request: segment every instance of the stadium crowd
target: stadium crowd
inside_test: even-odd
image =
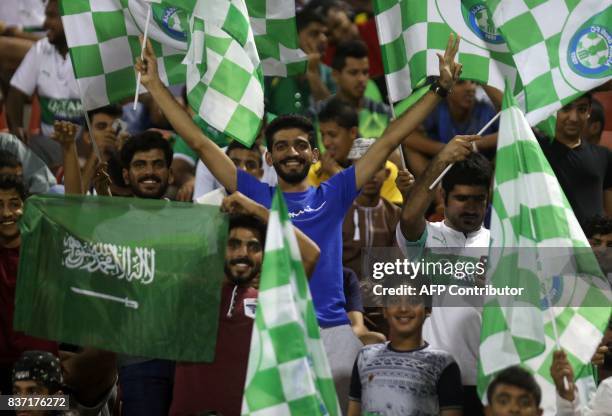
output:
[[[333,380],[343,415],[477,415],[541,415],[542,391],[532,373],[518,366],[503,369],[488,385],[485,406],[477,392],[482,307],[434,307],[423,297],[403,298],[375,306],[371,299],[371,280],[361,252],[372,247],[416,248],[471,248],[486,257],[489,246],[489,229],[498,122],[476,135],[502,108],[502,91],[461,77],[461,67],[456,58],[459,39],[450,38],[446,51],[439,58],[440,77],[430,78],[431,90],[395,120],[390,107],[371,2],[356,0],[314,0],[296,3],[299,46],[309,56],[306,74],[292,77],[265,77],[265,122],[254,145],[248,147],[194,121],[184,88],[167,88],[160,80],[153,47],[149,45],[135,67],[146,90],[134,111],[131,100],[88,111],[89,125],[85,121],[60,12],[60,0],[1,0],[0,5],[0,111],[0,357],[0,391],[2,395],[69,395],[71,409],[57,414],[151,416],[174,415],[240,415],[254,319],[250,305],[256,304],[270,207],[276,186],[282,190],[295,230]],[[12,328],[21,243],[19,221],[28,197],[41,194],[68,194],[153,199],[217,205],[230,217],[214,362],[208,363],[175,362],[151,357],[138,357],[31,337]],[[612,107],[609,82],[597,91],[589,92],[558,110],[553,139],[536,130],[537,139],[603,269],[608,271],[612,237],[612,142],[610,138]],[[612,319],[592,360],[599,385],[590,403],[581,403],[568,356],[559,350],[550,364],[559,415],[612,415]],[[450,165],[438,188],[428,186]],[[55,414],[38,410],[16,414]],[[354,151],[362,142],[367,151]]]

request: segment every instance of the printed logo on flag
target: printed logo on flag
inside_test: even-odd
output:
[[[598,78],[608,70],[609,70],[612,63],[612,36],[605,27],[596,24],[590,25],[580,30],[575,34],[570,42],[568,53],[569,64],[572,69],[579,74],[587,77]]]
[[[186,17],[177,7],[164,7],[156,4],[152,4],[152,16],[156,22],[166,34],[177,41],[186,42],[187,38],[186,28],[188,28],[188,23]]]
[[[500,44],[506,42],[503,38],[494,23],[484,3],[479,3],[472,6],[468,9],[462,7],[462,12],[466,23],[473,33],[477,35],[481,39],[487,42],[495,44]]]

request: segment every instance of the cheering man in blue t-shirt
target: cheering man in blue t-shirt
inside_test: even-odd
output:
[[[307,176],[310,166],[319,159],[313,126],[309,120],[297,115],[280,116],[267,126],[265,133],[267,147],[266,162],[274,167],[288,207],[290,217],[295,225],[318,244],[321,250],[321,256],[310,281],[310,287],[321,331],[341,405],[345,411],[348,403],[348,388],[353,362],[361,345],[352,332],[344,307],[342,268],[342,225],[345,214],[364,183],[380,170],[388,157],[415,128],[420,125],[452,87],[461,70],[461,65],[454,61],[460,40],[451,35],[444,55],[438,54],[441,75],[426,95],[400,118],[394,121],[363,157],[352,166],[329,179],[316,188],[309,186]],[[270,206],[274,188],[261,182],[237,168],[227,155],[194,124],[189,116],[163,85],[158,75],[156,60],[151,44],[146,48],[144,61],[139,61],[135,68],[140,72],[143,85],[147,88],[179,135],[187,142],[222,185],[230,192],[239,191],[264,206]]]

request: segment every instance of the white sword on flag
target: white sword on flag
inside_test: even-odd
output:
[[[72,287],[70,288],[73,292],[87,296],[94,297],[102,299],[114,301],[119,303],[123,303],[125,307],[136,309],[138,309],[139,305],[137,301],[131,300],[128,298],[123,298],[110,295],[103,293],[88,290]]]

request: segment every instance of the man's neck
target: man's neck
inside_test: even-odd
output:
[[[20,247],[21,241],[20,236],[18,236],[11,239],[7,239],[1,238],[0,241],[0,247],[7,249],[11,249]]]
[[[569,137],[562,134],[556,134],[556,141],[557,141],[562,144],[569,148],[574,148],[580,145],[582,141],[581,140],[580,136]]]
[[[282,192],[292,193],[295,192],[302,192],[307,191],[310,186],[308,182],[307,178],[298,183],[294,184],[295,183],[289,183],[279,177],[278,180],[278,185]]]
[[[394,334],[391,334],[390,339],[390,343],[391,347],[395,350],[402,351],[408,351],[416,349],[421,347],[425,345],[425,341],[423,340],[421,330],[416,333],[412,334],[408,336],[394,336]]]
[[[356,201],[358,205],[365,207],[377,207],[380,201],[380,194],[372,195],[365,195],[362,193],[360,194],[359,194],[355,200]]]
[[[359,98],[355,98],[350,96],[346,94],[339,90],[336,94],[337,97],[353,106],[358,110],[362,110],[364,103],[364,97]]]
[[[460,122],[458,123],[464,122],[468,120],[471,114],[471,110],[449,105],[448,107],[451,118],[454,122]]]

